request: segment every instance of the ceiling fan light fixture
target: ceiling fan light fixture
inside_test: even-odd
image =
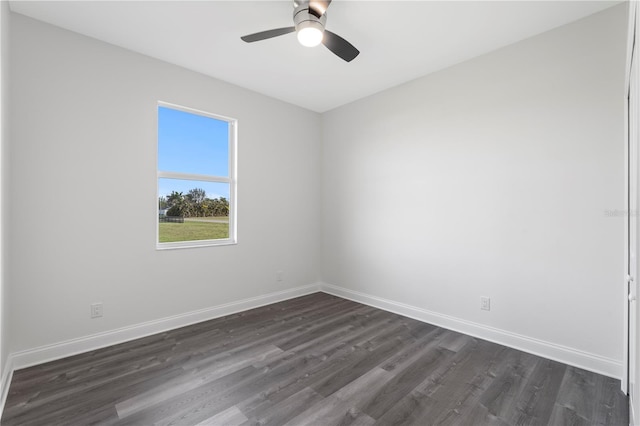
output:
[[[322,41],[323,37],[323,33],[324,27],[318,22],[310,21],[306,21],[298,25],[297,32],[297,37],[299,42],[304,46],[309,47],[313,47],[319,45]]]
[[[246,35],[240,38],[247,43],[268,39],[295,32],[300,43],[304,46],[312,47],[322,43],[326,48],[344,61],[349,62],[356,58],[360,52],[350,43],[338,35],[328,30],[324,30],[327,19],[327,9],[332,0],[294,0],[294,9],[293,16],[294,26],[274,29]]]

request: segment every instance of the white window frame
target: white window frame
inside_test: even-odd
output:
[[[156,132],[158,127],[158,108],[163,107],[203,116],[227,122],[229,131],[228,138],[228,177],[224,176],[207,175],[186,173],[161,171],[158,167],[159,150],[158,137],[156,133],[156,168],[157,172],[156,183],[155,215],[156,219],[156,250],[185,248],[230,245],[237,244],[237,178],[236,174],[237,164],[237,132],[238,124],[236,119],[170,103],[158,101],[156,108]],[[223,239],[201,240],[159,243],[159,227],[158,200],[160,196],[159,179],[165,178],[224,183],[229,184],[229,237]]]

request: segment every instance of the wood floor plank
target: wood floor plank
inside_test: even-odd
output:
[[[393,355],[397,350],[398,345],[400,342],[396,340],[391,340],[371,350],[363,351],[360,356],[356,357],[349,363],[345,363],[341,368],[337,368],[326,377],[312,385],[313,389],[320,394],[324,396],[328,396],[336,392],[352,382],[356,380],[371,370],[386,359]]]
[[[486,426],[513,426],[505,421],[501,418],[489,412],[486,407],[481,404],[476,404],[468,414],[465,418],[460,419],[460,426],[468,426],[468,419],[472,419],[475,424]],[[557,426],[552,424],[551,424],[548,426]]]
[[[239,388],[247,387],[259,373],[256,369],[250,366],[237,371],[213,382],[208,383],[162,401],[141,410],[133,410],[131,415],[124,417],[120,417],[120,424],[125,425],[161,424],[165,425],[174,424],[196,424],[209,418],[235,405],[230,395]]]
[[[42,397],[52,392],[57,393],[63,392],[67,389],[73,390],[76,386],[76,382],[100,382],[104,379],[111,380],[114,374],[123,374],[123,364],[128,371],[136,371],[143,365],[148,368],[163,361],[156,354],[174,348],[175,342],[164,340],[158,344],[141,346],[139,351],[132,355],[129,350],[116,354],[110,354],[103,357],[95,356],[89,360],[78,358],[72,363],[68,362],[63,362],[58,374],[47,374],[34,367],[34,371],[27,375],[16,377],[16,386],[12,387],[10,396],[16,403],[29,398],[32,391],[36,388]],[[131,355],[137,362],[129,363]]]
[[[516,405],[516,409],[512,414],[509,419],[513,424],[526,425],[534,425],[547,424],[551,416],[564,374],[567,366],[551,360],[539,359]]]
[[[373,312],[373,308],[365,306],[356,307],[349,311],[345,312],[316,321],[312,324],[307,324],[303,327],[298,327],[295,332],[278,342],[276,345],[285,351],[291,349],[317,337],[333,330],[338,327],[341,327],[359,320],[364,316]]]
[[[247,420],[242,426],[278,426],[286,423],[300,414],[310,406],[315,404],[324,399],[323,397],[312,389],[308,387],[283,400],[264,409],[259,411],[259,415]]]
[[[115,412],[115,405],[119,399],[128,395],[134,395],[147,389],[162,385],[168,381],[183,375],[184,371],[180,368],[163,365],[159,365],[148,369],[142,369],[137,372],[116,377],[112,381],[95,384],[91,382],[85,383],[81,386],[77,386],[72,393],[68,390],[57,395],[51,394],[45,398],[37,395],[31,400],[24,404],[16,405],[7,404],[3,413],[3,424],[7,422],[17,424],[56,424],[58,418],[72,417],[76,411],[76,407],[85,405],[90,406],[104,406],[111,407]]]
[[[250,366],[255,362],[273,355],[282,353],[281,349],[272,346],[262,348],[258,351],[256,351],[242,357],[237,357],[231,360],[227,359],[214,365],[213,367],[205,369],[187,369],[186,374],[168,382],[161,388],[155,388],[126,400],[121,402],[116,405],[116,409],[120,418],[124,418],[134,413],[163,402],[189,391],[215,381],[226,376]]]
[[[616,381],[610,378],[594,374],[576,367],[567,366],[565,376],[561,384],[554,409],[568,418],[582,419],[586,424],[614,424],[623,420],[614,418],[617,407],[619,394]]]
[[[366,320],[361,320],[356,323],[339,326],[334,329],[318,335],[310,339],[306,339],[298,345],[287,350],[286,353],[293,354],[312,354],[318,356],[324,355],[331,349],[337,348],[339,346],[348,344],[358,339],[368,338],[375,334],[381,329],[386,329],[388,325],[392,323],[387,316],[378,311],[371,315],[367,315]],[[253,364],[258,368],[262,365],[261,363]]]
[[[572,367],[567,367],[565,373],[565,375],[561,384],[559,394],[555,404],[566,408],[576,415],[588,421],[594,418],[594,414],[598,407],[594,403],[597,391],[597,377],[584,370]]]
[[[444,349],[426,346],[423,353],[418,356],[412,357],[404,364],[397,367],[393,370],[393,379],[387,383],[382,387],[371,401],[367,405],[362,407],[362,410],[374,419],[380,418],[385,412],[393,407],[398,401],[406,396],[432,372],[446,357]]]
[[[438,362],[435,366],[424,379],[414,389],[428,396],[432,396],[443,388],[448,391],[454,388],[462,381],[460,377],[465,377],[468,373],[464,370],[470,366],[478,364],[477,357],[482,356],[483,358],[487,356],[485,352],[477,348],[481,344],[475,339],[468,337],[468,343],[457,352],[452,352],[444,348],[438,347],[438,351],[441,358],[447,357],[446,362]]]
[[[420,392],[412,391],[404,397],[399,400],[390,408],[384,412],[382,416],[378,419],[376,423],[382,425],[395,425],[399,426],[408,425],[416,425],[422,423],[426,418],[433,419],[434,411],[437,401]]]
[[[583,426],[592,425],[593,423],[589,421],[585,418],[580,416],[576,411],[564,405],[554,404],[553,410],[549,419],[549,424],[552,425],[575,426]]]
[[[273,319],[248,326],[240,323],[237,327],[229,327],[221,337],[205,344],[196,342],[197,349],[189,348],[193,356],[192,362],[196,363],[199,361],[208,362],[214,354],[231,354],[264,344],[278,345],[281,340],[285,340],[297,336],[310,327],[317,326],[320,321],[332,321],[336,317],[344,315],[344,311],[353,308],[353,301],[347,304],[340,302],[327,306],[323,309],[307,309],[304,314],[289,313],[283,318],[277,321]]]
[[[597,383],[597,391],[592,401],[594,408],[593,418],[589,420],[594,424],[599,425],[609,425],[628,424],[628,398],[620,390],[620,381],[601,375],[595,375]]]
[[[510,413],[516,409],[516,403],[519,397],[523,392],[526,384],[539,358],[519,351],[510,350],[505,353],[503,361],[505,368],[499,373],[480,398],[480,402],[487,410],[491,415],[501,418],[508,418]]]
[[[408,341],[401,347],[396,349],[394,355],[388,358],[380,367],[388,371],[392,371],[400,368],[403,366],[428,352],[437,346],[441,346],[442,339],[448,334],[444,329],[438,328],[434,328],[434,329],[417,338],[412,341]]]
[[[458,368],[448,369],[448,374],[437,376],[430,386],[424,387],[424,383],[418,386],[417,389],[424,389],[429,396],[437,401],[433,409],[432,415],[436,424],[447,425],[459,424],[469,417],[480,402],[481,397],[495,380],[499,372],[507,367],[504,364],[504,353],[506,348],[489,342],[481,341],[470,341],[465,344],[476,351],[471,357],[462,357]],[[466,348],[460,346],[458,354]],[[427,381],[431,380],[431,376]]]
[[[354,363],[366,356],[370,351],[376,349],[394,339],[398,335],[410,329],[396,317],[383,324],[373,325],[364,329],[359,329],[348,337],[329,343],[321,349],[316,347],[314,351],[303,351],[299,353],[293,353],[297,356],[310,356],[322,362],[311,364],[297,375],[290,375],[279,380],[270,382],[268,388],[256,396],[241,403],[242,409],[245,413],[262,410],[290,396],[304,388],[323,381],[326,377],[331,377],[336,370],[340,370],[342,366]],[[395,341],[396,345],[401,343]]]
[[[233,406],[219,413],[200,422],[195,426],[216,426],[220,425],[229,426],[238,426],[244,424],[248,419],[244,415],[237,407]]]
[[[369,405],[381,388],[393,378],[393,375],[387,371],[379,368],[375,368],[351,382],[335,394],[323,399],[302,413],[285,424],[291,426],[303,424],[317,424],[332,425],[351,424],[355,422],[358,417],[361,417],[360,422],[367,420],[368,415],[358,407]]]
[[[287,359],[283,358],[277,360],[258,371],[257,369],[249,376],[243,378],[241,382],[234,381],[235,385],[220,392],[214,382],[212,387],[202,386],[163,403],[163,411],[158,418],[157,410],[151,410],[154,421],[160,424],[191,424],[192,419],[197,418],[208,412],[226,408],[235,401],[242,401],[247,399],[248,395],[261,394],[266,391],[275,383],[279,383],[293,378],[297,381],[307,375],[306,371],[320,364],[324,363],[325,359],[310,355],[304,356],[297,355]],[[134,422],[141,418],[148,419],[148,415],[142,413]],[[170,405],[172,413],[168,414],[166,407]],[[348,356],[351,351],[347,351],[343,356]]]
[[[14,373],[1,422],[2,426],[101,425],[304,425],[412,425],[509,426],[517,424],[548,425],[625,425],[628,421],[628,398],[619,391],[619,381],[334,296],[316,293],[257,308],[21,370]]]

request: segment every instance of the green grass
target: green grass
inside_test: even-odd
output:
[[[159,223],[159,243],[202,240],[217,239],[224,239],[229,237],[229,227],[228,223],[197,221],[191,221],[186,218],[184,223]],[[213,218],[217,220],[223,218]]]
[[[228,223],[229,221],[229,217],[227,216],[215,216],[213,217],[195,217],[185,218],[185,223],[186,221],[195,222],[224,222]]]

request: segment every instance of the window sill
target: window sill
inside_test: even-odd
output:
[[[177,249],[194,248],[205,247],[222,246],[237,245],[237,241],[233,239],[223,239],[219,240],[212,240],[192,241],[161,243],[156,243],[156,250],[170,250]]]

